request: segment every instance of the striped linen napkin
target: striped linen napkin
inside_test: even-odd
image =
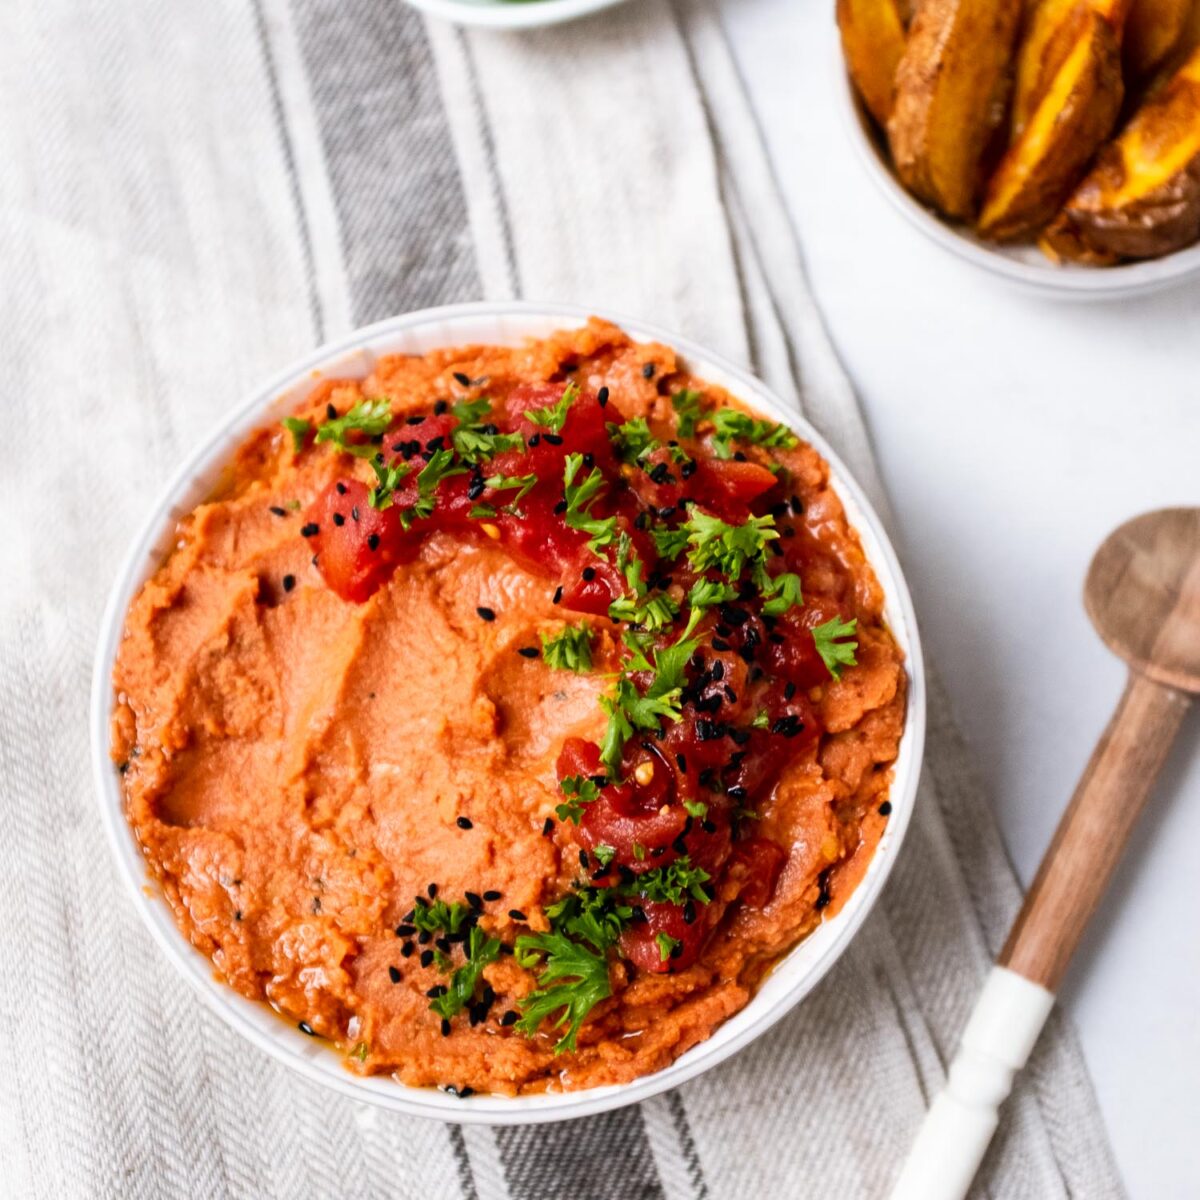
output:
[[[433,1197],[629,1200],[813,1195],[843,1200],[884,1195],[1020,897],[935,682],[925,782],[903,855],[875,913],[827,980],[773,1031],[718,1070],[641,1106],[553,1127],[489,1129],[401,1119],[316,1089],[249,1047],[200,1006],[159,955],[121,892],[94,810],[84,720],[92,644],[117,557],[172,466],[252,383],[310,347],[355,325],[421,306],[477,297],[581,301],[652,319],[749,365],[824,430],[887,514],[861,416],[808,293],[799,252],[717,18],[704,1],[639,0],[584,23],[521,36],[472,34],[425,22],[396,0],[223,0],[166,5],[147,0],[48,1],[7,6],[0,56],[0,327],[3,331],[0,496],[7,566],[0,576],[0,868],[10,904],[0,930],[0,1192],[20,1197]],[[1122,1194],[1083,1063],[1067,1023],[1054,1017],[1010,1105],[977,1192],[1006,1200],[1093,1200]]]

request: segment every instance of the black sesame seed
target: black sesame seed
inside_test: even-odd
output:
[[[695,473],[697,469],[697,463],[693,460],[689,460],[681,466],[680,471],[681,476],[685,479],[691,478]]]
[[[345,517],[340,513],[334,513],[333,520],[335,526],[342,527],[345,523]]]
[[[483,899],[490,902],[501,899],[502,894],[499,890],[491,889],[483,892]]]
[[[493,622],[496,618],[496,614],[491,608],[480,606],[476,608],[477,615],[486,622]]]
[[[422,967],[428,967],[433,963],[434,954],[432,950],[427,949],[421,952],[419,960]]]
[[[553,604],[557,605],[561,602],[563,594],[563,587],[560,585],[556,590],[553,596],[552,601]]]
[[[395,936],[399,938],[404,938],[413,936],[417,931],[413,925],[406,923],[401,923],[395,927]]]
[[[740,462],[744,462],[748,461],[746,456],[743,452],[739,451],[734,454],[734,461]]]
[[[522,657],[530,659],[535,659],[539,657],[539,651],[537,647],[529,646],[524,647],[520,647],[517,652]]]
[[[415,952],[415,945],[410,941],[406,941],[401,948],[401,956],[407,959]]]
[[[677,753],[675,756],[675,760],[679,770],[682,772],[686,773],[688,768],[686,758],[683,753]]]
[[[832,898],[829,888],[829,872],[827,868],[826,870],[821,872],[818,878],[819,890],[818,896],[814,905],[815,909],[819,911],[828,906]]]
[[[301,1032],[311,1037],[316,1036],[315,1030],[313,1028],[308,1022],[304,1021],[298,1022],[298,1027]]]
[[[650,857],[653,859],[657,859],[663,856],[666,851],[666,847],[658,847],[650,851]]]
[[[646,363],[642,369],[642,374],[645,379],[650,379],[654,376],[656,368],[654,363]]]
[[[581,849],[579,852],[579,860],[580,864],[585,870],[589,868],[589,859],[586,850]]]
[[[609,390],[607,386],[602,386],[599,390],[597,396],[597,400],[600,407],[603,408],[607,405],[609,398]]]
[[[335,485],[337,493],[340,495],[346,495],[348,490],[345,484],[339,481]]]
[[[351,512],[352,519],[356,522],[360,521],[360,512],[358,506],[353,506]]]
[[[796,686],[794,682],[789,681],[786,685],[784,691],[784,696],[786,700],[790,700],[794,697],[796,690]]]
[[[509,1027],[516,1023],[519,1018],[519,1012],[510,1009],[505,1011],[500,1018],[499,1024],[503,1027]]]
[[[463,387],[471,387],[471,380],[465,373],[459,372],[453,372],[453,379]]]
[[[518,909],[514,908],[509,910],[508,915],[513,921],[524,922],[527,920],[525,913]]]
[[[747,795],[747,789],[740,785],[734,785],[726,789],[726,794],[731,798],[737,800],[745,799]]]
[[[563,439],[561,435],[550,433],[544,433],[541,438],[548,444],[554,446],[559,446],[563,444]]]
[[[446,986],[439,984],[426,990],[425,994],[428,999],[437,999],[446,994]]]
[[[449,403],[444,399],[440,399],[435,402],[433,411],[435,415],[443,415],[449,410]]]
[[[405,424],[411,426],[416,426],[422,424],[425,420],[424,415],[415,415],[407,418]]]
[[[394,984],[400,983],[402,977],[399,969],[393,965],[388,967],[388,973],[390,981]]]
[[[530,448],[534,448],[540,444],[541,435],[535,433],[529,438],[527,443]]]
[[[457,827],[463,830],[469,830],[473,828],[473,822],[467,817],[461,816],[456,819]]]
[[[451,1028],[449,1020],[444,1017],[441,1022],[440,1029],[441,1035],[445,1037],[449,1036]]]
[[[701,822],[701,829],[708,834],[715,834],[717,830],[715,825],[710,819],[706,819]]]
[[[482,494],[485,489],[485,483],[481,474],[477,474],[470,480],[467,491],[467,498],[473,501],[477,499]]]
[[[543,825],[542,832],[543,836],[549,836],[552,834],[554,827],[554,822],[551,817],[547,817]]]
[[[563,515],[567,510],[567,503],[565,499],[558,501],[554,507],[553,511],[555,515]]]
[[[590,470],[595,464],[594,454],[587,452],[582,455],[583,466]]]
[[[477,911],[482,909],[483,905],[482,897],[479,894],[472,891],[466,891],[464,895],[470,907]]]
[[[290,592],[294,587],[296,582],[294,574],[286,574],[282,580],[282,585],[285,592]]]
[[[435,883],[430,883],[427,887],[427,893],[429,898],[432,899],[436,898],[438,890],[438,885]]]
[[[878,810],[879,814],[886,817],[890,815],[892,811],[892,805],[890,801],[884,801],[879,805]]]
[[[697,915],[695,904],[693,900],[689,899],[684,906],[682,914],[685,924],[691,925],[695,922]]]
[[[269,509],[270,512],[275,515],[281,517],[287,517],[287,510],[280,506],[272,505]]]
[[[432,939],[432,933],[426,930],[421,930],[417,937],[418,943],[422,945],[427,945]]]
[[[243,915],[242,910],[239,909],[234,911],[234,919],[239,922],[243,920]]]
[[[804,510],[802,501],[798,495],[793,494],[793,495],[790,499],[790,503],[793,513],[798,516],[802,514]]]
[[[380,541],[379,534],[373,533],[368,536],[367,541],[368,548],[372,551],[374,551],[378,548]]]
[[[300,531],[302,537],[309,538],[317,535],[320,530],[319,523],[311,522],[304,525]]]
[[[338,412],[335,406],[331,403],[327,403],[326,408],[326,415],[328,420],[335,420],[338,416]]]
[[[589,566],[584,568],[581,573],[583,580],[589,582],[593,580],[596,574],[595,569]]]

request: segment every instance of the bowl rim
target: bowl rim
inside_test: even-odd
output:
[[[531,0],[527,3],[472,3],[468,0],[406,0],[411,6],[429,15],[461,26],[498,29],[527,29],[553,25],[583,17],[624,2],[624,0]]]
[[[1089,267],[1076,264],[1030,261],[1015,257],[1018,247],[1006,248],[988,243],[937,215],[905,189],[882,153],[878,133],[849,77],[835,23],[833,42],[836,103],[859,161],[893,209],[940,247],[1021,289],[1045,296],[1083,301],[1116,299],[1158,290],[1181,282],[1200,271],[1200,242],[1155,259],[1138,260],[1107,267]],[[1028,243],[1019,248],[1028,252]]]
[[[876,902],[891,871],[915,806],[925,741],[926,689],[921,643],[909,591],[892,544],[865,493],[821,434],[748,372],[688,340],[649,323],[605,310],[571,304],[508,301],[455,304],[396,316],[359,329],[314,350],[252,390],[214,425],[162,488],[120,562],[99,629],[92,675],[89,720],[94,786],[109,847],[137,911],[162,952],[216,1016],[257,1047],[309,1079],[350,1097],[411,1116],[474,1124],[508,1125],[541,1123],[591,1115],[644,1100],[676,1086],[719,1064],[769,1029],[807,995],[843,953]],[[277,422],[323,374],[344,374],[348,358],[365,373],[374,358],[427,331],[446,330],[427,345],[454,345],[452,326],[488,325],[493,343],[512,344],[585,322],[590,315],[610,321],[633,337],[669,345],[698,373],[726,387],[745,403],[784,422],[818,450],[829,464],[832,482],[883,589],[887,618],[906,655],[908,686],[906,719],[889,794],[893,811],[865,874],[841,910],[783,956],[746,1006],[668,1066],[627,1083],[512,1097],[486,1093],[463,1099],[437,1089],[407,1086],[389,1075],[357,1076],[324,1040],[306,1037],[261,1001],[248,1000],[219,978],[211,961],[183,936],[126,820],[118,770],[109,755],[113,667],[130,602],[161,560],[178,518],[200,502],[234,449],[255,429]],[[482,343],[484,336],[462,336],[458,344]],[[781,983],[794,959],[797,978]]]

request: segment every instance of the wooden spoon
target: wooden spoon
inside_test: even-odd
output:
[[[892,1200],[963,1200],[997,1124],[999,1107],[1010,1091],[1015,1072],[1023,1067],[1053,1006],[1056,989],[1117,864],[1194,695],[1200,693],[1200,509],[1168,509],[1141,515],[1108,536],[1091,563],[1084,591],[1085,606],[1104,643],[1130,665],[1126,689],[1079,782],[1002,951],[967,1024],[944,1089],[934,1101],[892,1193]]]

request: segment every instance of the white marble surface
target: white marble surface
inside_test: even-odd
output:
[[[1081,769],[1118,696],[1124,672],[1094,635],[1080,604],[1082,579],[1091,553],[1109,529],[1137,512],[1170,504],[1200,504],[1200,282],[1123,302],[1087,305],[1032,299],[930,244],[887,206],[855,157],[833,98],[833,0],[724,0],[724,15],[802,238],[812,285],[842,359],[859,389],[898,518],[900,550],[917,600],[925,640],[972,746],[1020,878],[1028,884]],[[1200,1195],[1200,1101],[1200,868],[1200,718],[1194,713],[1062,995],[1080,1031],[1121,1170],[1133,1200],[1169,1200]]]

